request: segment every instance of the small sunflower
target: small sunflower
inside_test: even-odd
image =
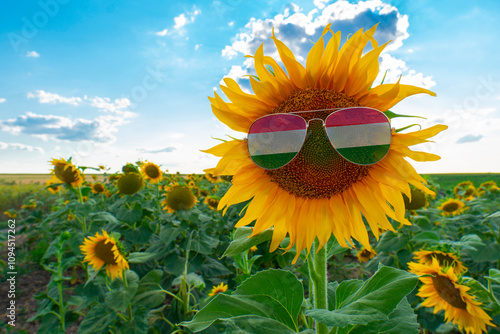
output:
[[[95,182],[97,183],[93,183],[91,187],[93,193],[97,194],[104,193],[106,190],[105,186],[101,183],[99,182]]]
[[[156,183],[161,181],[162,179],[162,172],[158,165],[155,164],[150,162],[146,162],[142,164],[141,169],[141,173],[145,179],[152,183]]]
[[[448,216],[455,216],[461,214],[465,211],[469,209],[469,207],[466,207],[464,202],[461,201],[456,199],[449,199],[443,203],[437,208],[442,211],[441,215]]]
[[[46,181],[46,186],[48,191],[53,194],[57,193],[61,190],[60,186],[53,186],[51,185],[61,183],[57,178],[53,177],[52,178]]]
[[[425,299],[421,305],[425,307],[434,307],[434,313],[444,309],[446,322],[452,322],[467,333],[478,334],[487,332],[486,325],[493,326],[491,319],[487,313],[480,307],[481,303],[474,300],[476,297],[467,293],[470,289],[470,287],[460,284],[456,275],[451,267],[446,270],[440,267],[438,260],[434,258],[431,265],[426,265],[412,262],[408,264],[410,272],[420,275],[432,275],[432,277],[420,277],[419,279],[423,284],[416,295]]]
[[[120,193],[129,195],[133,194],[137,192],[141,189],[143,185],[143,181],[142,177],[138,174],[134,173],[127,173],[129,174],[122,175],[118,180],[117,185]]]
[[[477,191],[475,187],[471,181],[466,181],[459,183],[454,189],[454,191],[456,198],[460,199],[469,200],[473,199],[477,194]]]
[[[83,177],[78,168],[71,163],[71,159],[67,161],[63,159],[53,159],[51,162],[54,167],[50,174],[54,174],[58,179],[64,183],[66,183],[76,187],[81,187],[83,183]]]
[[[363,248],[359,250],[357,254],[357,258],[359,262],[367,262],[372,259],[374,258],[374,257],[377,253],[373,250]]]
[[[220,177],[216,176],[215,176],[212,174],[207,172],[206,174],[205,172],[205,178],[212,183],[217,183],[221,181]]]
[[[191,180],[191,181],[188,182],[188,186],[189,188],[193,188],[197,185],[196,184],[195,182]]]
[[[85,257],[83,261],[88,262],[97,271],[101,269],[106,264],[106,272],[112,281],[113,280],[118,277],[122,277],[124,270],[129,269],[129,265],[123,254],[121,247],[118,241],[108,235],[106,231],[102,230],[102,235],[97,232],[94,237],[87,237],[84,241],[83,245],[79,247]]]
[[[405,209],[410,211],[420,209],[425,207],[428,206],[428,202],[427,198],[426,193],[425,193],[419,189],[415,188],[411,188],[411,200],[405,195],[403,193],[403,198],[405,206]]]
[[[215,211],[217,210],[217,206],[218,206],[220,200],[217,198],[211,196],[207,196],[204,200],[203,202],[211,209]]]
[[[433,259],[436,259],[441,267],[452,267],[456,275],[462,274],[468,270],[459,259],[457,255],[453,253],[449,252],[445,252],[438,250],[421,250],[413,253],[419,263],[426,265],[432,265]]]
[[[208,295],[208,296],[212,297],[219,293],[223,293],[227,291],[228,287],[229,286],[223,283],[221,283],[217,286],[213,286],[213,287],[211,291]]]
[[[166,194],[166,198],[162,202],[163,206],[163,210],[170,212],[175,212],[179,210],[188,210],[192,208],[197,203],[197,199],[189,188],[179,186],[175,186]]]
[[[488,191],[490,192],[494,192],[499,190],[499,188],[496,183],[492,180],[491,181],[487,181],[482,183],[478,189],[478,194],[482,196],[483,195]]]
[[[249,250],[250,252],[254,252],[258,250],[258,247],[256,246],[252,246]]]
[[[17,213],[14,210],[10,209],[12,210],[5,211],[4,214],[5,215],[10,218],[13,219],[17,217]]]
[[[216,176],[232,176],[232,185],[219,203],[219,209],[226,209],[231,205],[252,199],[237,227],[246,226],[255,221],[252,237],[272,227],[273,235],[270,250],[275,251],[288,234],[290,241],[286,250],[296,246],[295,262],[305,248],[309,252],[317,237],[321,249],[333,234],[343,247],[352,247],[356,238],[366,249],[371,249],[367,229],[363,221],[363,215],[377,238],[379,228],[395,231],[387,216],[408,226],[402,193],[410,197],[410,184],[429,194],[434,194],[425,186],[426,182],[404,158],[408,157],[417,161],[435,161],[440,157],[430,153],[413,151],[408,148],[426,141],[448,127],[443,125],[408,133],[392,132],[390,150],[380,162],[369,166],[354,164],[345,159],[331,146],[321,122],[313,121],[309,126],[306,139],[296,157],[285,166],[272,170],[266,170],[254,164],[249,154],[246,140],[231,140],[204,151],[221,158],[216,167],[204,171]],[[215,116],[232,129],[247,134],[253,122],[266,115],[302,111],[316,111],[303,116],[307,120],[326,117],[332,109],[365,106],[385,112],[407,97],[419,93],[436,95],[429,90],[399,83],[372,86],[379,72],[379,57],[386,44],[379,46],[374,37],[376,26],[366,31],[360,30],[348,38],[341,48],[341,32],[334,33],[328,24],[307,57],[305,66],[297,61],[292,51],[272,33],[272,37],[285,68],[281,67],[277,61],[263,53],[263,45],[259,46],[253,58],[258,79],[249,78],[254,94],[245,93],[234,79],[226,78],[220,87],[230,101],[226,101],[216,93],[209,99]],[[363,51],[369,42],[373,49],[363,55]],[[330,32],[331,36],[326,44],[323,38]]]

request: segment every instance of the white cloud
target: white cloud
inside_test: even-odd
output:
[[[156,32],[155,31],[155,35],[160,36],[166,36],[168,32],[168,29],[164,29],[164,30]]]
[[[82,100],[80,97],[64,97],[57,94],[46,92],[42,90],[38,90],[33,93],[34,92],[28,92],[27,95],[28,98],[34,98],[38,99],[39,103],[49,103],[53,104],[58,103],[64,103],[76,106],[80,104],[81,104]]]
[[[193,6],[193,7],[192,11],[184,13],[181,14],[175,17],[174,18],[174,23],[175,23],[173,27],[179,34],[183,35],[184,33],[183,29],[186,25],[194,22],[195,21],[195,17],[201,14],[201,10]]]
[[[233,27],[234,25],[234,21],[232,21],[228,23],[228,26]]]
[[[80,118],[74,119],[67,117],[52,115],[44,115],[28,112],[24,115],[17,116],[16,118],[0,121],[0,130],[12,133],[16,135],[21,134],[34,136],[40,138],[45,141],[50,140],[59,140],[76,142],[81,141],[86,141],[98,143],[113,143],[116,139],[114,135],[118,130],[118,126],[128,123],[128,118],[121,115],[101,115],[92,120]]]
[[[12,149],[17,150],[22,150],[32,152],[38,152],[42,154],[44,154],[44,152],[43,148],[39,147],[32,146],[19,143],[10,143],[0,142],[0,150]]]
[[[199,49],[202,45],[203,44],[196,44],[194,48],[195,51]]]
[[[2,103],[6,102],[6,99],[4,98],[0,98],[0,103]]]
[[[39,53],[38,53],[35,51],[29,51],[26,53],[26,57],[31,57],[36,58],[40,57]]]
[[[308,53],[312,46],[318,39],[325,25],[332,22],[332,30],[342,32],[342,41],[345,41],[345,37],[361,28],[368,29],[379,22],[375,36],[379,44],[391,41],[382,54],[378,84],[387,70],[386,82],[394,83],[402,76],[401,82],[429,88],[435,85],[432,77],[408,68],[405,62],[389,55],[387,51],[399,49],[403,45],[403,41],[409,37],[408,30],[409,25],[408,16],[400,13],[397,8],[380,0],[359,1],[358,3],[350,3],[346,1],[338,1],[329,5],[327,0],[314,0],[316,8],[305,14],[297,5],[292,4],[286,7],[283,12],[270,19],[261,19],[251,18],[244,28],[233,39],[231,45],[227,45],[221,52],[222,57],[232,59],[238,56],[253,54],[258,47],[263,43],[265,54],[279,60],[279,55],[270,37],[274,26],[275,35],[293,51],[297,59],[304,63]],[[233,65],[228,76],[241,73],[253,73],[253,63],[244,62],[244,66]]]

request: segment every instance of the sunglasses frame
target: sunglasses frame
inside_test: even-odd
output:
[[[268,170],[275,170],[284,167],[294,160],[297,156],[302,148],[307,138],[308,138],[307,131],[309,127],[309,122],[314,120],[318,120],[322,122],[322,125],[329,142],[332,147],[342,158],[351,163],[361,166],[368,166],[373,165],[381,161],[389,153],[390,147],[387,151],[379,160],[373,163],[369,164],[362,164],[351,161],[343,156],[337,149],[333,144],[329,136],[326,127],[326,120],[332,115],[340,111],[352,109],[368,109],[376,111],[381,114],[387,119],[387,124],[391,125],[390,119],[380,110],[368,107],[360,106],[354,106],[356,107],[338,108],[332,108],[312,110],[302,111],[298,111],[283,113],[276,113],[262,116],[255,120],[249,128],[250,130],[255,123],[263,118],[286,114],[293,114],[306,113],[328,111],[332,110],[332,112],[326,116],[324,120],[321,118],[317,118],[317,117],[307,120],[303,117],[299,115],[296,115],[304,120],[306,124],[306,129],[305,127],[306,134],[300,147],[300,148],[292,159],[282,166],[275,168],[266,168],[259,165],[254,161],[251,155],[249,156],[255,164],[259,167]],[[389,148],[392,143],[392,134],[389,139]],[[250,153],[248,141],[247,138],[247,148]]]

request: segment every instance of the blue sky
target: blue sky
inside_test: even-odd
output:
[[[386,82],[394,82],[401,76],[401,82],[421,86],[435,91],[438,97],[422,96],[410,97],[393,108],[394,112],[426,116],[422,126],[446,123],[450,129],[436,137],[436,144],[421,145],[421,149],[441,155],[441,161],[413,164],[419,172],[500,172],[500,157],[497,146],[500,141],[500,67],[497,63],[500,55],[499,30],[500,4],[496,1],[323,1],[253,1],[231,0],[203,1],[110,1],[41,0],[6,3],[0,13],[0,173],[43,173],[49,171],[51,158],[72,158],[77,165],[93,166],[104,165],[117,172],[126,162],[149,160],[172,172],[199,172],[216,164],[218,158],[199,152],[218,143],[214,138],[223,138],[227,135],[244,138],[245,134],[235,132],[223,125],[213,116],[207,96],[213,96],[214,88],[219,94],[221,79],[226,76],[236,79],[246,90],[250,87],[243,75],[254,73],[252,63],[244,55],[253,54],[261,42],[267,55],[277,55],[268,38],[274,25],[278,37],[303,59],[325,25],[330,22],[334,31],[341,30],[343,37],[379,22],[376,38],[381,42],[393,41],[381,57],[381,72],[387,71]],[[415,123],[411,120],[397,120],[396,126]]]

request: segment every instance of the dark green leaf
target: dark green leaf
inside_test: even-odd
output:
[[[89,334],[100,333],[104,331],[107,327],[113,323],[117,316],[115,311],[108,310],[104,305],[96,305],[88,312],[78,328],[78,333],[84,334],[89,333]]]
[[[383,251],[388,252],[393,252],[397,251],[402,248],[405,247],[408,242],[408,238],[404,235],[400,233],[395,233],[391,231],[388,231],[383,234],[378,243],[375,249],[379,252]]]
[[[272,230],[266,230],[255,236],[251,238],[248,237],[252,234],[252,228],[248,227],[240,227],[242,228],[237,228],[233,236],[233,240],[228,247],[224,253],[222,257],[238,255],[246,251],[252,247],[260,244],[266,241],[271,240],[273,232]]]
[[[155,258],[158,255],[154,253],[142,252],[133,252],[129,254],[128,261],[130,263],[142,263],[150,260]]]
[[[343,303],[339,303],[339,299],[341,284],[337,289],[337,304],[341,307],[333,311],[317,309],[306,313],[318,321],[329,326],[342,327],[350,325],[366,325],[375,321],[387,320],[389,315],[406,295],[411,292],[416,285],[418,278],[417,276],[408,272],[390,267],[383,266],[354,293],[347,297]]]
[[[364,326],[357,326],[348,333],[351,334],[402,334],[400,333],[409,334],[415,334],[419,333],[419,325],[417,321],[417,317],[406,298],[403,298],[394,310],[388,316],[388,320],[377,321]]]
[[[303,286],[294,275],[287,271],[270,269],[256,274],[244,281],[232,295],[219,294],[197,313],[192,321],[181,324],[194,331],[200,331],[208,327],[218,320],[229,323],[239,323],[236,317],[246,316],[246,321],[242,323],[253,333],[258,333],[260,326],[272,326],[277,329],[272,333],[289,333],[297,331],[297,319],[303,299]]]

